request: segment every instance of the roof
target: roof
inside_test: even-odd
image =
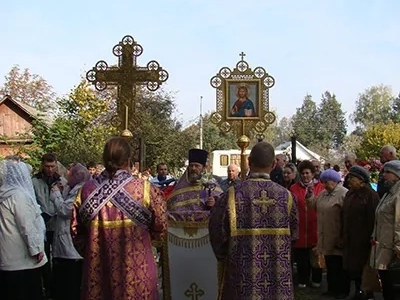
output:
[[[34,119],[38,119],[39,118],[43,120],[46,124],[51,124],[52,122],[51,118],[48,117],[48,114],[46,114],[29,105],[19,101],[15,100],[9,95],[5,95],[0,101],[1,105],[4,101],[8,100],[12,102],[31,117]]]
[[[312,151],[306,147],[298,141],[296,141],[296,144],[297,148],[301,148],[307,155],[311,157],[311,159],[315,159],[321,161],[325,160],[324,159],[323,157],[316,153]],[[275,148],[276,152],[277,153],[281,153],[290,154],[292,146],[291,142],[285,142],[279,145]]]

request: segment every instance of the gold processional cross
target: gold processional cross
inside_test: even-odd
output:
[[[113,54],[118,57],[118,66],[110,66],[103,60],[97,62],[95,66],[87,72],[86,77],[88,81],[95,85],[96,89],[100,91],[106,90],[108,86],[118,86],[117,112],[119,119],[121,132],[128,127],[128,124],[124,124],[123,120],[129,116],[134,116],[136,104],[135,102],[136,90],[136,85],[146,85],[150,91],[156,91],[168,78],[168,72],[161,67],[157,61],[153,60],[149,62],[146,67],[141,67],[137,65],[137,59],[143,52],[142,46],[136,42],[132,36],[126,35],[113,49]]]
[[[191,299],[189,300],[200,300],[201,295],[202,296],[204,296],[205,292],[203,290],[199,289],[198,285],[196,283],[192,283],[189,288],[189,289],[186,290],[184,294],[187,297]]]
[[[260,194],[260,198],[254,199],[252,202],[256,205],[261,206],[262,210],[262,213],[267,213],[268,209],[269,206],[277,204],[276,203],[276,201],[272,199],[268,198],[267,193],[265,190],[262,190]]]

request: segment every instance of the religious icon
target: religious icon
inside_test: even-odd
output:
[[[241,83],[233,82],[228,82],[228,97],[229,102],[227,106],[228,111],[227,115],[232,118],[255,118],[259,117],[258,106],[258,82],[239,82]]]

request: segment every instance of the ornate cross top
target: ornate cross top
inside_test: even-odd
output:
[[[267,193],[265,190],[262,190],[260,194],[260,198],[254,199],[253,202],[255,204],[262,207],[262,213],[267,213],[268,207],[276,204],[276,201],[272,199],[268,198]]]
[[[118,86],[118,92],[117,108],[120,121],[124,120],[123,116],[127,114],[125,111],[125,104],[129,107],[131,117],[135,111],[135,91],[136,85],[146,85],[150,91],[154,91],[158,89],[162,83],[168,79],[168,72],[161,67],[157,61],[150,61],[145,68],[137,66],[137,59],[143,52],[142,46],[135,41],[133,37],[128,35],[123,38],[113,49],[113,54],[118,57],[118,66],[110,66],[103,60],[97,62],[94,68],[86,73],[86,77],[88,81],[95,85],[96,89],[100,91],[104,90],[109,86]],[[122,129],[126,129],[123,124],[121,124]]]
[[[239,55],[240,56],[242,61],[244,61],[244,57],[247,55],[242,51]]]
[[[199,289],[198,285],[196,283],[192,283],[189,288],[189,289],[186,290],[184,294],[187,297],[191,299],[189,300],[200,300],[200,297],[205,295],[203,294],[205,294],[203,290]]]

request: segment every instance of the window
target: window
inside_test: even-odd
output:
[[[229,164],[229,160],[228,155],[221,155],[220,158],[220,166],[228,166]]]
[[[241,158],[240,154],[231,154],[231,164],[236,164],[234,165],[240,166]]]

